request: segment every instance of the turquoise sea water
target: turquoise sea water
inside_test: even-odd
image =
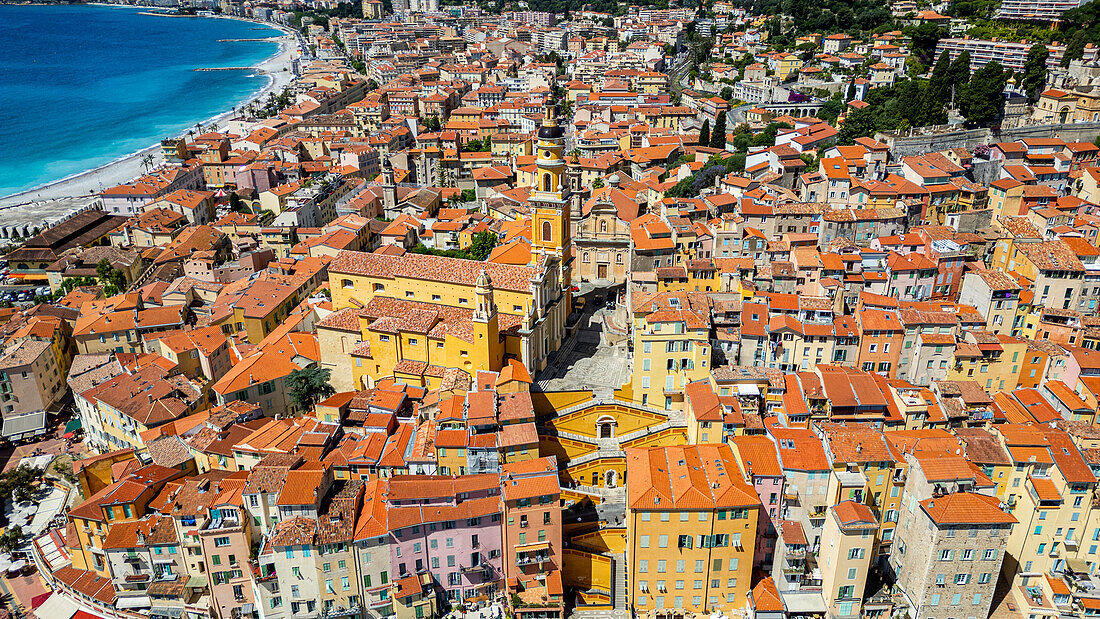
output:
[[[238,20],[140,15],[138,9],[83,6],[0,6],[0,197],[48,183],[107,163],[185,131],[241,103],[266,85],[268,78],[245,71],[193,71],[200,67],[254,66],[278,51],[275,42],[217,42],[221,39],[261,38],[279,35],[276,29]]]

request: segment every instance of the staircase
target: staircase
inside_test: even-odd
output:
[[[613,590],[613,608],[617,611],[625,612],[627,605],[626,555],[614,555]]]

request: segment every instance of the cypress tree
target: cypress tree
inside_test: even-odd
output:
[[[711,134],[709,143],[711,148],[723,149],[725,148],[726,136],[726,112],[721,112],[717,118],[714,128]]]
[[[701,145],[709,145],[710,141],[710,136],[711,132],[709,119],[705,119],[703,124],[700,130],[698,142]]]

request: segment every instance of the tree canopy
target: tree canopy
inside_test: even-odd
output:
[[[292,399],[299,409],[308,411],[318,402],[335,394],[335,390],[329,383],[331,373],[329,369],[313,366],[292,371],[286,379],[286,387]]]
[[[1045,44],[1036,43],[1029,50],[1021,75],[1018,80],[1019,84],[1024,90],[1032,101],[1037,100],[1045,82],[1046,74],[1046,63],[1049,56],[1049,50]]]

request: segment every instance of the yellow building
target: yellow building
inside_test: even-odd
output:
[[[867,506],[853,500],[845,500],[831,507],[826,516],[821,538],[818,561],[822,582],[822,595],[829,607],[829,616],[838,619],[861,616],[861,607],[873,554],[875,532],[878,527],[877,518]]]
[[[986,331],[967,330],[957,343],[954,355],[955,359],[947,373],[946,380],[965,381],[975,381],[989,393],[1000,391],[1012,392],[1016,387],[1020,376],[1020,368],[1027,353],[1027,340],[1005,335],[999,335]]]
[[[76,540],[67,540],[72,553],[72,568],[91,571],[105,578],[112,578],[103,549],[111,524],[139,520],[145,516],[150,501],[157,495],[167,482],[184,476],[187,472],[153,464],[137,469],[122,479],[106,487],[70,509],[67,515],[76,533]]]
[[[563,134],[551,106],[539,131],[537,173],[540,185],[532,192],[533,233],[530,261],[525,265],[488,263],[429,255],[411,254],[397,256],[349,251],[340,252],[328,268],[334,312],[317,325],[323,366],[332,370],[332,385],[340,392],[373,386],[381,378],[394,377],[397,381],[436,388],[457,369],[473,376],[477,370],[501,371],[507,359],[519,359],[530,372],[545,368],[550,354],[559,348],[565,336],[565,321],[571,309],[571,271],[572,257],[567,187],[563,183]]]
[[[627,454],[627,603],[636,615],[670,608],[689,613],[709,613],[744,608],[752,585],[751,578],[760,501],[754,489],[748,485],[730,447],[724,443],[692,446],[628,449]]]
[[[993,431],[1008,453],[1014,466],[1007,487],[1006,507],[1021,525],[1012,528],[1005,552],[1003,572],[1008,577],[1015,575],[1014,585],[1032,586],[1047,573],[1068,563],[1094,561],[1097,545],[1091,538],[1100,524],[1100,510],[1095,509],[1092,497],[1098,482],[1071,437],[1063,431],[1045,426],[1000,424],[993,426]]]
[[[684,292],[662,293],[637,292],[632,300],[633,344],[635,358],[632,376],[629,385],[631,398],[634,402],[671,410],[683,410],[684,388],[691,382],[710,378],[710,321],[705,296],[694,296]]]
[[[780,56],[776,62],[776,75],[780,82],[787,80],[790,75],[802,67],[802,61],[797,55],[790,53],[785,53]]]
[[[827,422],[815,429],[822,436],[827,455],[831,458],[833,470],[828,482],[827,497],[830,504],[838,504],[849,500],[863,503],[872,509],[878,524],[879,532],[876,538],[877,554],[889,554],[897,521],[901,490],[905,482],[904,463],[899,461],[881,432],[866,426],[847,426]]]

